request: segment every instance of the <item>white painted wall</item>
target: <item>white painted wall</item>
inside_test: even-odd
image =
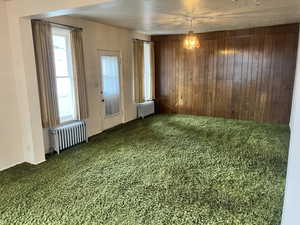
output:
[[[300,36],[299,36],[297,64],[296,74],[294,86],[293,102],[292,109],[290,125],[291,131],[290,148],[289,152],[288,169],[286,183],[284,206],[282,220],[282,225],[299,225],[300,223],[299,215],[300,211]]]
[[[64,16],[62,17],[57,17],[50,19],[53,21],[64,24],[71,25],[83,28],[83,40],[87,81],[88,99],[90,116],[87,122],[89,136],[91,136],[102,132],[101,109],[101,105],[99,93],[100,93],[101,89],[99,81],[99,62],[97,49],[119,51],[121,52],[122,60],[123,84],[121,84],[123,88],[124,102],[125,109],[124,110],[124,122],[132,120],[136,118],[136,110],[133,99],[133,88],[132,63],[132,32],[126,29],[117,28],[69,16]]]
[[[0,25],[1,29],[0,36],[0,119],[1,117],[0,125],[0,141],[1,145],[0,150],[0,170],[14,165],[20,163],[23,159],[23,154],[21,148],[21,144],[22,140],[20,130],[20,121],[18,103],[16,93],[16,87],[12,69],[11,54],[9,45],[8,26],[5,4],[4,2],[0,1]]]

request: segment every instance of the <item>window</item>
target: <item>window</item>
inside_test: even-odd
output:
[[[57,89],[58,105],[60,122],[63,123],[75,120],[76,118],[76,110],[75,89],[75,85],[72,68],[72,58],[70,42],[70,30],[53,27],[52,30],[52,36],[54,52],[55,66],[56,77]]]
[[[147,101],[152,100],[151,93],[151,57],[151,47],[150,43],[145,42],[144,45],[144,91],[145,101]]]

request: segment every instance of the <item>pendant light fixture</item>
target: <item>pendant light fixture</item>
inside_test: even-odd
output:
[[[192,50],[196,48],[200,48],[200,42],[197,36],[193,31],[193,18],[191,18],[190,21],[190,30],[186,36],[184,40],[184,48],[187,49]]]

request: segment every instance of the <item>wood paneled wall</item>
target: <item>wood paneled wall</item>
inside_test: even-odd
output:
[[[296,61],[298,38],[298,24],[275,26],[232,31],[204,33],[198,35],[202,46],[195,50],[187,50],[183,48],[183,41],[184,35],[169,35],[153,36],[152,39],[155,43],[156,69],[156,90],[157,110],[161,113],[174,113],[200,115],[248,120],[254,120],[260,122],[282,123],[287,124],[289,120],[291,107]]]

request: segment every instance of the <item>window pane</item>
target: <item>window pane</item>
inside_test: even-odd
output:
[[[114,56],[101,56],[102,73],[103,93],[103,97],[105,101],[105,109],[106,115],[112,115],[120,112],[120,91],[119,76],[118,57]]]
[[[145,43],[144,46],[144,92],[145,100],[151,100],[151,63],[150,65],[151,61],[150,62],[151,53],[150,55],[151,51],[150,45],[149,43]]]
[[[68,66],[67,47],[67,38],[64,36],[57,35],[53,35],[53,39],[54,55],[55,60],[56,76],[68,76]]]
[[[58,105],[60,121],[61,123],[70,121],[76,119],[76,109],[75,90],[73,77],[72,64],[72,59],[70,45],[70,31],[65,29],[57,28],[52,27],[53,34],[52,38],[53,42],[53,46],[55,63],[55,67],[57,87]]]
[[[61,120],[61,122],[65,122],[71,120],[75,120],[75,104],[72,92],[72,82],[70,78],[66,77],[67,78],[57,78],[57,91],[58,99],[59,113]]]

